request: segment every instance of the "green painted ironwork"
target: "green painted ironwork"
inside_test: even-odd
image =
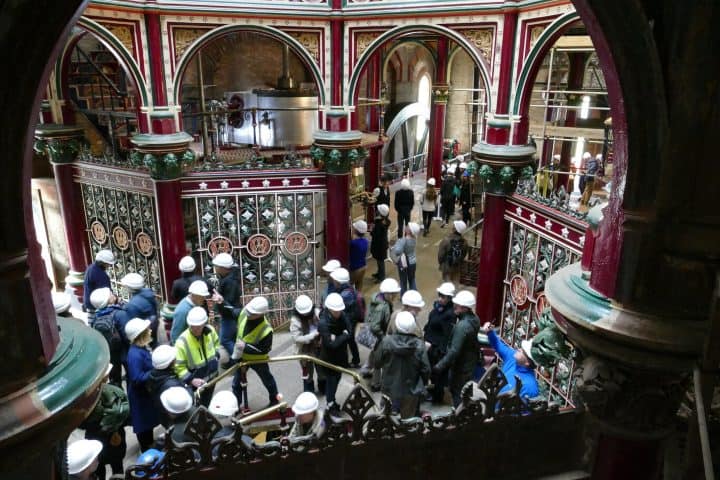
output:
[[[478,170],[478,175],[482,180],[485,191],[491,193],[496,194],[509,195],[515,191],[519,180],[533,177],[533,168],[527,164],[515,166],[507,165],[499,166],[486,164],[482,164],[482,160],[480,160],[481,165]]]

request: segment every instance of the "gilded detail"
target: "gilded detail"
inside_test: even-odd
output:
[[[106,28],[119,40],[126,49],[130,55],[134,57],[135,48],[134,47],[134,27],[130,25],[116,24],[107,23],[102,25]]]
[[[490,28],[486,28],[482,29],[476,29],[460,30],[460,33],[474,45],[479,50],[486,61],[491,62],[493,41],[494,39],[494,29]]]
[[[532,49],[533,47],[537,42],[542,33],[545,29],[545,26],[539,25],[541,26],[535,26],[530,29],[530,35],[529,48]]]
[[[182,28],[174,27],[172,30],[173,38],[175,49],[175,61],[179,60],[190,45],[191,45],[200,37],[209,31],[209,28]]]
[[[355,34],[356,52],[356,60],[362,56],[362,55],[372,42],[380,36],[382,32],[363,32]]]
[[[321,62],[320,55],[320,34],[315,32],[287,31],[287,33],[298,41],[308,52],[319,66]]]

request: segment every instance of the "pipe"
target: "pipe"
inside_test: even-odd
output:
[[[290,90],[294,88],[294,81],[290,73],[289,60],[289,45],[285,44],[282,51],[282,70],[281,75],[278,79],[277,84],[277,89],[282,90]]]

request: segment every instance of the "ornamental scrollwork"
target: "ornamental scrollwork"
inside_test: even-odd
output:
[[[157,179],[164,180],[177,178],[181,176],[183,167],[192,163],[195,158],[194,151],[187,149],[179,156],[175,153],[171,152],[158,155],[151,153],[144,153],[137,150],[133,151],[130,155],[130,163],[137,167],[145,166],[148,169],[152,178]]]
[[[36,153],[42,155],[46,155],[51,162],[56,163],[70,163],[77,159],[79,155],[88,144],[87,140],[83,137],[73,137],[71,138],[37,138],[34,143],[33,148]]]

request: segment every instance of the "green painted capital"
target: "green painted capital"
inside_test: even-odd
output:
[[[432,94],[432,99],[433,103],[447,104],[450,94],[450,89],[448,85],[444,84],[438,84],[433,87]]]
[[[485,164],[481,164],[477,173],[483,183],[485,191],[493,194],[508,195],[512,194],[515,190],[520,179],[527,179],[533,177],[533,170],[529,165],[521,166],[514,166],[506,165],[502,166]]]
[[[78,272],[70,270],[68,275],[65,278],[65,284],[74,288],[82,287],[84,283],[84,272]]]
[[[319,166],[323,166],[328,174],[341,175],[350,173],[351,168],[356,165],[361,165],[369,153],[362,147],[349,149],[320,147],[314,144],[310,150],[310,154],[313,159]]]
[[[77,159],[82,150],[88,146],[88,143],[84,136],[84,132],[82,128],[74,126],[58,125],[53,124],[49,125],[48,124],[36,126],[34,149],[36,153],[47,156],[52,163],[63,164],[71,163]]]
[[[483,183],[485,191],[497,195],[510,195],[515,191],[519,180],[530,179],[534,174],[532,164],[536,148],[531,145],[492,145],[484,143],[473,145],[472,152],[472,160],[478,164],[477,174]]]
[[[569,358],[571,352],[564,335],[556,325],[551,312],[551,308],[548,306],[543,310],[542,314],[536,322],[539,331],[533,338],[531,351],[533,359],[539,364],[547,368],[553,367],[558,361]]]
[[[160,153],[152,153],[136,150],[131,153],[130,158],[131,163],[136,166],[143,166],[147,167],[152,178],[158,180],[169,180],[179,178],[182,174],[183,166],[189,165],[195,160],[195,154],[192,150],[188,149],[181,153],[169,152],[164,154]]]

